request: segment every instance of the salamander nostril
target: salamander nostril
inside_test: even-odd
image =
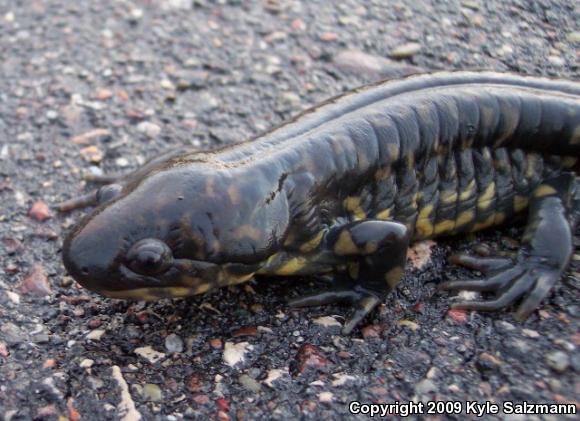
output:
[[[89,270],[88,267],[84,266],[81,269],[81,271],[83,275],[87,275],[89,274]]]

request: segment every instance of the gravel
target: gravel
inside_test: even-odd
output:
[[[245,140],[264,131],[316,103],[362,84],[423,70],[484,68],[555,77],[578,79],[579,10],[571,1],[381,1],[211,0],[43,1],[21,2],[0,0],[0,291],[0,413],[5,420],[58,419],[176,420],[185,418],[252,419],[334,419],[347,417],[350,401],[394,403],[419,399],[449,401],[514,401],[576,403],[580,401],[577,348],[580,344],[578,311],[580,259],[576,254],[567,276],[524,324],[514,320],[511,313],[487,314],[449,310],[449,294],[436,291],[437,282],[474,275],[446,263],[449,254],[480,243],[503,249],[521,238],[521,227],[511,226],[464,238],[440,240],[423,248],[422,266],[410,267],[397,291],[350,337],[338,333],[347,310],[337,307],[291,310],[284,301],[316,286],[307,279],[266,279],[219,290],[198,297],[149,303],[109,300],[79,288],[65,272],[59,255],[64,234],[83,213],[57,214],[51,206],[88,190],[81,175],[126,171],[169,148],[187,144],[203,150]]]

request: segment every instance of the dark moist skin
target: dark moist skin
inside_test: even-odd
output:
[[[490,311],[502,309],[522,298],[515,316],[523,320],[535,309],[564,272],[571,258],[574,227],[580,214],[580,184],[576,178],[580,151],[580,83],[487,72],[447,72],[415,76],[366,86],[330,100],[263,135],[243,143],[204,153],[185,148],[160,156],[127,176],[96,179],[110,183],[93,193],[60,205],[61,211],[92,204],[97,207],[66,236],[62,253],[67,271],[84,287],[110,297],[145,300],[186,296],[246,281],[257,275],[334,275],[334,282],[328,289],[290,301],[294,307],[341,303],[351,304],[353,310],[342,331],[347,334],[395,288],[404,270],[408,243],[438,236],[472,232],[500,224],[527,210],[528,223],[516,258],[458,255],[453,261],[485,273],[483,280],[461,280],[444,283],[443,288],[495,292],[491,300],[454,302],[454,308]]]

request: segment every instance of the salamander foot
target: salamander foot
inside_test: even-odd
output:
[[[290,300],[288,304],[292,307],[305,307],[318,306],[332,304],[341,304],[353,306],[351,313],[347,318],[342,330],[342,334],[350,334],[353,330],[382,300],[379,296],[372,292],[366,290],[359,285],[352,287],[337,287],[332,290],[324,291],[310,294]]]

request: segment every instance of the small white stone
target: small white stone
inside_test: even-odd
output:
[[[90,340],[99,341],[104,334],[105,332],[105,330],[99,329],[95,329],[88,333],[85,338],[88,340]]]
[[[20,303],[20,295],[11,291],[5,291],[8,297],[13,303],[18,304]]]
[[[325,403],[332,403],[334,398],[334,395],[330,392],[320,392],[318,396],[320,402]]]
[[[335,373],[334,375],[333,373],[334,380],[332,381],[332,385],[335,386],[341,386],[345,384],[350,381],[355,381],[358,379],[357,378],[351,375],[349,375],[345,373]]]
[[[273,369],[269,370],[266,379],[263,380],[263,383],[271,388],[273,388],[273,382],[274,382],[279,379],[283,376],[288,375],[288,371],[287,367],[282,369]]]
[[[338,322],[335,318],[328,316],[322,316],[324,317],[320,317],[313,320],[313,323],[317,324],[324,327],[334,327],[332,326],[340,327],[342,326],[340,322]]]
[[[140,356],[148,361],[153,364],[165,358],[165,354],[161,352],[155,350],[149,346],[144,347],[135,348],[134,353]]]
[[[93,366],[94,362],[94,360],[90,359],[84,359],[84,360],[80,362],[79,366],[82,368],[89,368]]]
[[[228,365],[232,367],[236,366],[236,365],[245,361],[245,356],[249,351],[253,350],[253,346],[247,342],[243,342],[235,344],[231,342],[226,342],[224,348],[223,357],[223,361]]]

